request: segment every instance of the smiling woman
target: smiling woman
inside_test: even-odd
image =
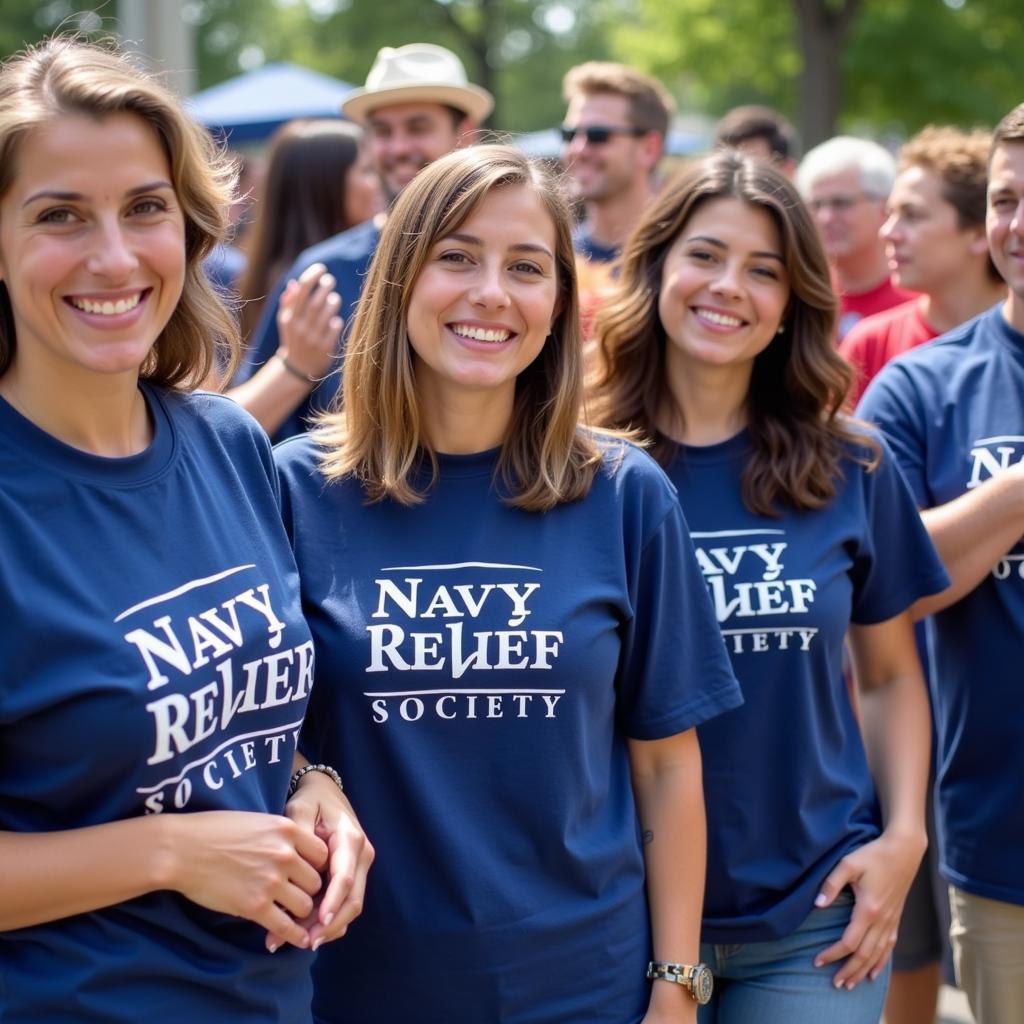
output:
[[[356,913],[371,853],[341,793],[322,771],[295,777],[285,818],[297,734],[309,693],[312,643],[300,610],[295,565],[282,526],[268,440],[227,398],[190,391],[208,375],[217,349],[236,346],[234,320],[208,285],[201,263],[222,234],[233,170],[172,96],[117,52],[65,39],[14,56],[0,71],[0,605],[0,982],[4,1021],[134,1021],[142,1006],[162,1020],[309,1021],[308,947],[338,936]]]
[[[623,440],[580,427],[581,348],[569,211],[556,179],[513,149],[481,145],[437,159],[404,189],[387,221],[363,293],[344,361],[343,404],[312,433],[277,446],[286,510],[316,650],[315,681],[303,747],[308,756],[352,767],[350,789],[383,855],[368,884],[366,915],[346,941],[321,952],[314,968],[314,1014],[329,1024],[405,1024],[409,1021],[501,1021],[505,1024],[693,1022],[696,1010],[698,900],[705,868],[699,758],[692,726],[740,703],[676,500],[654,462]],[[684,984],[649,983],[651,957],[664,964],[687,965]]]
[[[928,708],[908,610],[916,597],[942,590],[947,582],[905,483],[880,439],[840,414],[850,374],[831,344],[835,306],[826,259],[809,212],[785,177],[768,164],[724,151],[702,162],[666,189],[641,220],[624,249],[618,291],[602,310],[595,328],[601,353],[590,408],[598,423],[642,429],[677,488],[723,636],[746,698],[744,707],[699,727],[708,811],[708,866],[701,949],[719,970],[716,992],[700,1020],[722,1024],[785,1020],[789,1024],[876,1024],[881,1013],[890,955],[904,898],[924,847],[924,797],[928,760]],[[862,724],[854,713],[842,668],[847,634],[862,693]]]

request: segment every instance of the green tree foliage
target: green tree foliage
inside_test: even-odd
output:
[[[861,0],[834,71],[840,78],[842,103],[837,128],[911,134],[929,122],[990,125],[1024,96],[1019,67],[1024,45],[1024,21],[1019,0]],[[802,61],[798,20],[801,3],[764,0],[619,0],[619,13],[609,27],[610,45],[616,56],[663,78],[684,102],[716,115],[739,103],[768,102],[798,120],[802,93],[815,99],[826,83],[801,83]],[[843,0],[817,0],[818,8],[838,14]]]
[[[76,31],[89,35],[112,31],[114,27],[113,10],[110,3],[102,0],[50,0],[46,2],[27,2],[23,0],[0,0],[0,57],[9,56],[28,43],[36,43],[57,30]]]

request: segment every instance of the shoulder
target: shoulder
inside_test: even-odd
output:
[[[361,268],[369,261],[375,251],[380,238],[380,231],[371,219],[305,250],[297,256],[291,276],[314,263],[319,262],[324,263],[330,271],[337,276],[350,267],[354,269]]]
[[[893,331],[899,329],[908,318],[915,315],[915,302],[908,302],[865,317],[853,326],[843,340],[839,348],[840,354],[846,358],[863,351],[870,350],[883,343]]]
[[[601,455],[601,463],[595,478],[595,488],[606,493],[629,515],[639,515],[648,529],[656,527],[673,509],[678,509],[678,492],[664,471],[648,453],[632,442],[604,435],[592,435]]]
[[[259,440],[270,446],[266,435],[255,419],[235,401],[225,395],[205,390],[183,393],[150,387],[150,392],[162,405],[175,423],[196,429],[212,431],[223,437],[234,437]]]

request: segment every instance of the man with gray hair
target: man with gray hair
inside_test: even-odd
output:
[[[840,340],[860,318],[883,311],[915,297],[913,293],[899,290],[891,283],[884,240],[878,234],[886,218],[886,202],[895,179],[896,167],[893,155],[875,142],[850,136],[837,136],[810,150],[801,162],[796,173],[796,185],[813,213],[831,266],[840,300],[840,319],[838,333]]]

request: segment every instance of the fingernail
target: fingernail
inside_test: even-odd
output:
[[[846,984],[846,989],[847,991],[851,991],[855,988],[855,983],[851,981]]]
[[[325,927],[329,926],[334,918],[334,912],[328,912],[324,917],[323,923]]]
[[[278,950],[279,946],[277,942],[272,941],[268,947],[270,953],[273,954]]]
[[[815,898],[814,903],[815,906],[819,907],[823,906],[827,902],[827,898],[826,894],[822,892],[818,894]]]
[[[843,982],[838,978],[833,981],[834,986],[837,990],[843,988]]]
[[[322,936],[313,942],[312,947],[312,951],[315,952],[319,949],[323,942]]]
[[[815,968],[819,968],[823,966],[822,961],[818,959],[815,959],[814,964]]]

